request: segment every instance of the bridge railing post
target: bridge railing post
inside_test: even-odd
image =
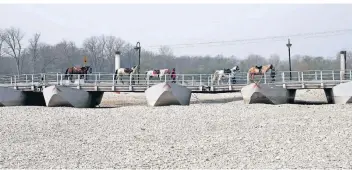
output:
[[[59,85],[59,73],[56,73],[56,79],[57,83],[55,84]]]
[[[300,82],[304,83],[304,72],[302,70],[301,75],[302,81]]]
[[[150,85],[150,81],[148,80],[150,80],[148,76],[147,75],[146,80],[147,87],[148,89]]]
[[[317,71],[315,71],[315,78],[316,82],[318,79],[317,75],[318,77],[317,72]]]
[[[332,78],[334,82],[335,80],[334,69],[333,71],[332,69]]]
[[[183,73],[182,78],[182,85],[184,85],[184,77],[185,75]]]
[[[194,76],[192,74],[192,86],[194,86]]]
[[[61,86],[63,83],[63,76],[64,75],[60,74],[60,80],[61,84],[60,82]]]
[[[298,77],[297,75],[298,78],[297,79],[299,83],[301,80],[301,76],[300,72],[297,72]]]
[[[115,74],[113,74],[113,79],[112,77],[113,83],[112,83],[114,87],[115,85]],[[95,74],[95,85],[97,85],[97,74]]]
[[[266,73],[264,73],[264,84],[267,84],[266,75]]]
[[[165,83],[167,83],[167,78],[168,74],[163,75],[165,76]]]
[[[200,77],[199,86],[203,85],[202,84],[202,74],[200,74]]]
[[[247,75],[247,84],[250,84],[250,73],[245,74]]]
[[[282,77],[282,83],[285,83],[285,72],[280,73],[283,75],[281,75]]]
[[[350,69],[349,74],[349,78],[351,81],[352,72]]]
[[[101,78],[101,73],[99,71],[99,77],[98,81],[100,82]]]
[[[229,77],[228,80],[228,85],[231,86],[231,74],[229,74],[228,77]]]
[[[17,82],[16,75],[14,77],[14,82],[15,86],[17,86]]]
[[[129,84],[131,87],[132,83],[132,75],[134,74],[130,74],[129,80]]]
[[[77,74],[78,80],[78,87],[77,87],[79,90],[80,86],[80,74]]]
[[[26,73],[25,77],[25,81],[26,79],[25,83],[28,83],[28,76],[27,78],[28,75]]]
[[[10,82],[11,80],[11,86],[13,83],[13,77],[11,76]]]
[[[320,78],[322,84],[323,82],[323,71],[320,71]]]
[[[31,77],[32,81],[31,82],[32,86],[34,86],[34,75],[32,73]]]

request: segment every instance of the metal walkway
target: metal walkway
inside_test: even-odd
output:
[[[127,76],[122,76],[122,80],[115,80],[114,74],[87,74],[80,78],[79,75],[74,75],[72,80],[65,79],[65,75],[59,73],[55,74],[43,73],[41,74],[29,74],[6,76],[0,76],[0,87],[8,87],[25,91],[40,91],[44,88],[51,85],[60,85],[80,89],[87,91],[100,91],[111,92],[115,91],[124,92],[143,92],[153,85],[162,82],[166,82],[173,83],[169,75],[159,78],[155,78],[147,79],[143,73],[139,75],[140,79],[137,81],[137,75]],[[260,83],[273,84],[289,89],[316,89],[331,88],[340,83],[351,81],[352,70],[348,70],[343,73],[341,71],[327,70],[300,71],[291,72],[292,77],[290,78],[290,73],[287,71],[280,72],[276,70],[276,75],[273,79],[268,73],[263,76],[257,75],[255,77],[255,81],[260,81]],[[240,91],[242,87],[246,86],[249,82],[248,76],[247,72],[237,72],[235,76],[235,81],[228,76],[223,77],[221,81],[218,84],[217,80],[213,81],[213,75],[209,74],[178,74],[175,82],[184,86],[190,89],[195,93],[220,93]]]

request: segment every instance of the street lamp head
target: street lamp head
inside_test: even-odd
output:
[[[120,55],[122,53],[119,51],[115,51],[115,54]]]
[[[137,42],[136,46],[133,48],[136,50],[140,50],[141,49],[140,42]]]
[[[290,43],[290,39],[288,39],[288,43],[285,45],[289,48],[293,45]]]

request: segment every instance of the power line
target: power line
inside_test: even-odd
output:
[[[235,45],[239,43],[241,44],[252,43],[256,43],[258,42],[267,40],[272,41],[280,41],[287,40],[287,38],[296,37],[311,38],[315,38],[333,36],[346,34],[352,32],[352,29],[340,29],[342,30],[337,30],[318,32],[303,33],[287,35],[279,36],[270,36],[258,38],[240,39],[225,41],[215,41],[205,42],[191,43],[177,44],[163,45],[155,46],[157,45],[152,46],[148,46],[146,47],[153,48],[159,48],[162,46],[167,46],[171,48],[184,48],[193,47],[199,45],[217,46],[220,45]]]

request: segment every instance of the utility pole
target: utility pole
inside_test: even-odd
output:
[[[139,51],[139,57],[137,69],[138,69],[138,77],[137,80],[138,78],[137,82],[139,85],[139,81],[140,67],[140,61],[141,49],[140,42],[137,42],[136,47],[134,49]]]
[[[288,43],[286,45],[288,48],[289,62],[289,66],[290,76],[290,80],[292,80],[292,74],[291,71],[292,73],[291,66],[291,54],[290,49],[292,45],[290,42],[290,39],[288,39]]]

